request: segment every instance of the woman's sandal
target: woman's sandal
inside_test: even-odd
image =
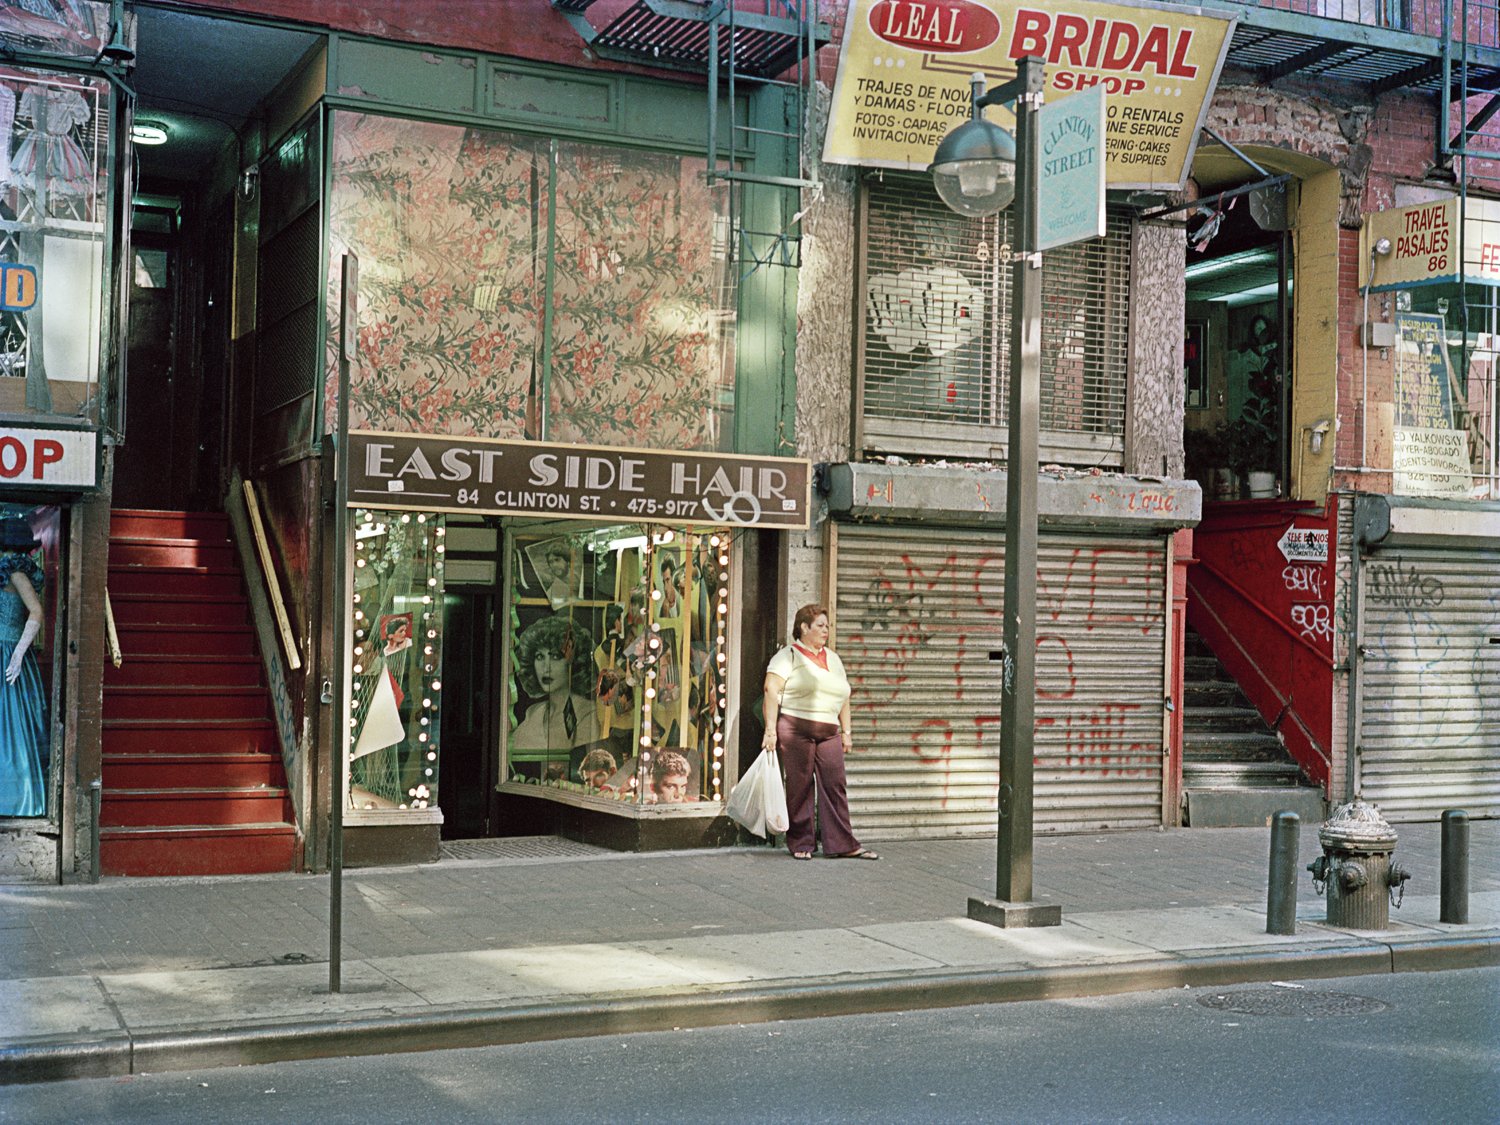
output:
[[[793,852],[792,857],[797,860],[801,860],[810,861],[812,858],[812,853],[808,852]]]
[[[870,860],[877,860],[880,858],[878,854],[868,849],[862,847],[854,851],[838,854],[833,858],[852,858]]]

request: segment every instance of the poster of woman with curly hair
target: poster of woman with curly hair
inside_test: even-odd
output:
[[[595,685],[594,641],[589,628],[566,614],[551,614],[536,621],[522,631],[517,641],[513,665],[518,686],[525,695],[536,700],[528,706],[510,738],[512,762],[562,763],[564,776],[574,749],[596,741],[599,736],[595,705],[591,693]]]

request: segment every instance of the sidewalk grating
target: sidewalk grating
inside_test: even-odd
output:
[[[607,849],[555,836],[533,836],[525,837],[443,841],[439,848],[444,859],[467,861],[477,860],[498,861],[569,858],[583,856],[618,854]]]

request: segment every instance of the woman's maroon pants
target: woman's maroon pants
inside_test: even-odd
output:
[[[822,723],[783,714],[778,717],[776,731],[785,777],[789,824],[786,840],[789,852],[814,852],[820,830],[825,855],[837,855],[858,850],[861,846],[852,833],[848,809],[842,740],[838,724]]]

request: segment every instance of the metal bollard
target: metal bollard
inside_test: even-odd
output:
[[[1296,933],[1296,911],[1300,817],[1291,811],[1279,811],[1272,816],[1268,880],[1266,933],[1271,934],[1291,935]]]
[[[96,777],[90,783],[90,805],[91,815],[90,838],[91,851],[90,858],[90,884],[97,884],[100,880],[101,869],[100,864],[100,823],[102,808],[102,780]]]
[[[1466,924],[1469,920],[1469,818],[1464,810],[1446,810],[1441,817],[1440,922]]]

